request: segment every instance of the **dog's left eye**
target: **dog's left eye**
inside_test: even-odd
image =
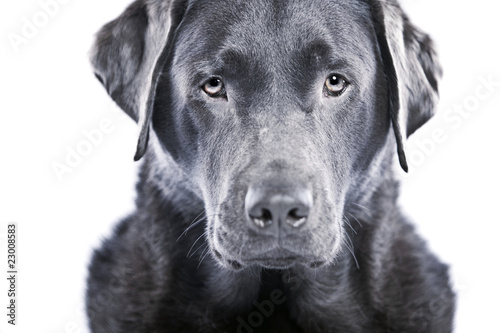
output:
[[[328,77],[325,82],[324,88],[325,92],[328,96],[334,96],[336,97],[341,95],[347,89],[348,85],[348,81],[342,76],[338,74],[333,74]]]
[[[213,77],[215,78],[211,78],[203,84],[202,88],[207,95],[211,97],[224,97],[225,95],[225,88],[223,83],[221,79],[217,78]]]

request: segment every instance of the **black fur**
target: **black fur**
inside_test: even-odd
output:
[[[136,160],[143,157],[137,191],[136,211],[117,226],[113,235],[95,252],[89,270],[87,304],[90,328],[94,332],[385,332],[451,332],[455,297],[448,280],[447,267],[434,257],[397,207],[398,183],[393,173],[393,155],[396,145],[401,166],[407,168],[404,152],[405,139],[433,115],[441,72],[430,38],[413,26],[395,1],[361,0],[314,1],[292,0],[212,1],[190,0],[139,0],[99,32],[91,57],[96,74],[114,100],[141,126]],[[253,224],[246,199],[255,187],[279,192],[277,197],[293,197],[297,191],[311,193],[311,203],[303,226],[287,229],[279,221],[279,236],[264,233]],[[325,82],[332,74],[346,78],[348,85],[339,97],[328,92]],[[211,97],[202,90],[205,83],[215,77],[223,81],[226,94]]]

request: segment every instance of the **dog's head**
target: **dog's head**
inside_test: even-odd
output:
[[[402,168],[407,169],[404,151],[405,139],[432,116],[437,97],[437,82],[440,72],[429,38],[411,25],[397,4],[392,1],[358,0],[318,1],[160,1],[139,0],[100,31],[91,57],[96,74],[116,102],[138,123],[140,132],[136,160],[145,154],[150,133],[162,148],[154,150],[154,159],[169,159],[198,190],[207,214],[207,236],[213,254],[221,264],[232,268],[255,264],[267,267],[283,268],[297,263],[315,266],[334,261],[342,246],[344,217],[347,207],[373,192],[374,182],[393,151],[397,151]]]

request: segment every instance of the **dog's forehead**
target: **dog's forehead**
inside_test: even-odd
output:
[[[331,1],[309,0],[279,0],[231,1],[231,6],[224,0],[200,1],[194,0],[190,5],[179,31],[179,38],[176,48],[179,58],[189,62],[204,59],[220,59],[222,53],[229,50],[232,54],[246,54],[248,59],[280,58],[298,50],[323,53],[332,51],[339,55],[347,55],[364,53],[371,54],[373,35],[369,10],[364,2],[357,0],[339,0]]]

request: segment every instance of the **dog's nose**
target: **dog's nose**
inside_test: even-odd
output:
[[[264,234],[278,236],[282,233],[284,234],[293,232],[305,224],[311,209],[313,200],[311,191],[305,187],[301,186],[275,185],[270,184],[266,185],[259,184],[250,186],[245,199],[245,207],[247,218],[250,228]]]

